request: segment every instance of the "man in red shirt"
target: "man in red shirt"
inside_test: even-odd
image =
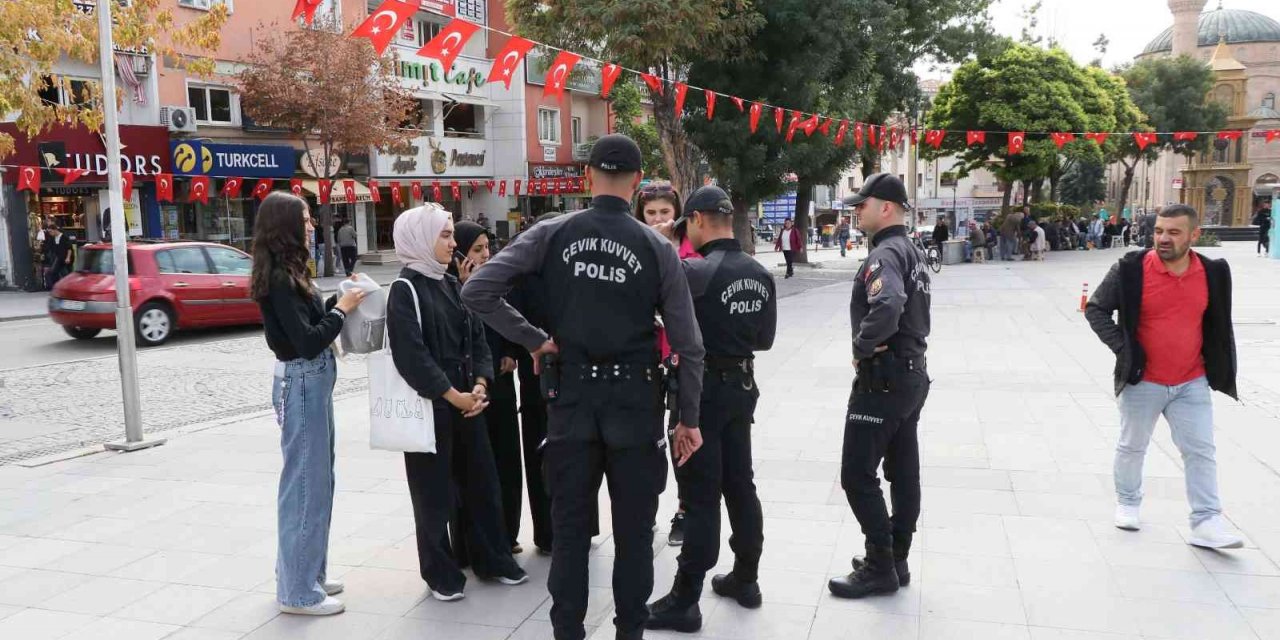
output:
[[[1196,210],[1184,205],[1173,205],[1159,212],[1154,231],[1155,249],[1127,254],[1111,270],[1088,304],[1086,315],[1094,331],[1117,356],[1115,389],[1120,401],[1122,430],[1116,452],[1114,474],[1117,496],[1115,526],[1127,530],[1139,530],[1143,462],[1157,419],[1163,414],[1184,462],[1186,490],[1191,509],[1191,545],[1212,548],[1241,548],[1242,539],[1222,515],[1219,501],[1213,430],[1211,388],[1236,398],[1236,354],[1230,314],[1231,287],[1230,270],[1225,261],[1207,258],[1189,250],[1200,234]]]

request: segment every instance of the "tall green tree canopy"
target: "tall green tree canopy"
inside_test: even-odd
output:
[[[616,123],[615,127],[617,131],[633,139],[641,149],[643,160],[643,171],[647,178],[667,178],[668,174],[657,129],[644,108],[643,102],[644,94],[638,83],[629,78],[619,80],[609,97]]]

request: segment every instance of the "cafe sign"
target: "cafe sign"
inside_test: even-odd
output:
[[[399,178],[491,177],[493,173],[492,153],[488,141],[482,139],[442,138],[424,136],[413,139],[410,143],[391,151],[377,152],[374,161],[374,176],[381,178]]]
[[[491,63],[459,56],[447,72],[438,61],[409,53],[396,63],[395,70],[400,79],[402,85],[411,90],[426,90],[454,94],[472,95],[485,98],[486,77]]]

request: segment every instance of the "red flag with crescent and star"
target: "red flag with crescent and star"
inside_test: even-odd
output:
[[[173,202],[173,178],[172,174],[156,174],[156,181],[157,201],[162,202]]]
[[[521,191],[522,179],[515,179],[513,182],[513,188],[512,195],[519,197]]]
[[[1237,130],[1233,131],[1219,131],[1217,134],[1217,139],[1221,140],[1236,141],[1242,137],[1242,131]]]
[[[370,194],[370,198],[373,203],[380,203],[381,201],[380,186],[377,180],[371,179],[367,183]]]
[[[781,107],[774,107],[774,118],[777,132],[782,134],[784,124],[785,110]]]
[[[209,202],[210,178],[207,176],[192,176],[188,194],[188,202],[194,202],[198,201],[207,205]]]
[[[1064,145],[1074,141],[1075,137],[1073,133],[1065,132],[1067,133],[1051,133],[1050,136],[1058,149],[1062,149]]]
[[[130,201],[132,196],[135,177],[132,172],[122,171],[122,193],[124,201]]]
[[[877,147],[877,127],[874,125],[869,125],[867,134],[868,142],[869,146],[873,149]],[[883,130],[880,132],[883,137]]]
[[[422,185],[420,181],[411,181],[410,185],[411,187],[411,194],[414,201],[423,200],[423,194]]]
[[[925,143],[934,148],[939,149],[946,135],[946,130],[928,130],[925,135]]]
[[[348,204],[354,204],[356,201],[355,180],[343,180],[344,195]]]
[[[319,189],[318,200],[320,204],[329,204],[331,201],[331,197],[333,186],[333,181],[330,179],[318,179],[318,186]]]
[[[459,182],[455,180],[450,182],[451,194],[454,200],[461,200],[461,192]]]
[[[534,45],[532,41],[514,35],[504,48],[495,58],[486,82],[501,82],[509,89],[516,69]]]
[[[1008,155],[1017,155],[1022,153],[1025,147],[1026,133],[1021,131],[1017,131],[1008,133]]]
[[[800,129],[802,122],[802,113],[793,110],[791,113],[791,119],[788,125],[785,139],[788,143],[792,142],[796,133]]]
[[[242,178],[234,177],[225,178],[221,196],[231,199],[240,197],[242,185]]]
[[[854,136],[855,147],[858,149],[862,149],[864,145],[864,125],[860,122],[855,123]]]
[[[507,192],[507,180],[502,180],[498,182],[498,193],[499,197],[505,197]]]
[[[1095,132],[1093,133],[1086,133],[1084,138],[1095,142],[1099,146],[1104,145],[1110,133],[1102,132]]]
[[[640,76],[650,90],[661,96],[665,95],[664,84],[665,84],[662,80],[651,74],[645,73],[641,73]]]
[[[825,136],[830,136],[830,131],[833,121],[831,118],[826,118],[822,124],[819,128],[819,131]]]
[[[291,19],[295,20],[302,16],[305,24],[310,25],[314,20],[314,16],[323,0],[297,0],[292,14]]]
[[[273,184],[273,180],[269,178],[264,178],[258,180],[252,192],[252,196],[260,201],[264,199],[271,191]]]
[[[846,137],[848,128],[848,120],[842,120],[836,134],[835,143],[838,146],[842,146]]]
[[[303,183],[301,179],[293,178],[295,179],[290,179],[290,190],[295,196],[302,197],[303,193]]]
[[[688,90],[688,84],[681,82],[676,82],[675,101],[675,114],[677,118],[682,117],[685,102]]]
[[[602,83],[601,98],[607,98],[611,92],[614,85],[622,72],[622,68],[616,64],[611,63],[605,65],[602,70]]]
[[[760,103],[752,103],[749,115],[749,127],[752,134],[756,133],[758,129],[763,107]]]
[[[391,191],[392,199],[393,204],[397,206],[403,206],[403,198],[401,188],[401,184],[397,181],[393,181],[388,184]]]
[[[1140,150],[1144,151],[1150,145],[1158,142],[1158,135],[1154,133],[1139,132],[1133,134],[1135,142]]]
[[[88,170],[75,168],[58,168],[54,170],[63,176],[64,185],[71,185],[88,173]]]
[[[442,202],[442,189],[441,185],[439,181],[433,181],[431,185],[433,198],[434,202]]]
[[[439,32],[437,36],[430,41],[417,52],[419,56],[436,59],[440,61],[444,70],[448,73],[457,57],[461,52],[465,44],[480,27],[465,20],[455,18]]]
[[[495,189],[496,184],[496,180],[490,179],[485,181],[485,185],[488,189],[489,193],[493,193]]]
[[[1188,141],[1194,141],[1198,136],[1197,132],[1184,131],[1182,132],[1175,132],[1173,138],[1175,142]]]
[[[31,166],[23,166],[19,168],[19,174],[17,190],[29,190],[33,192],[39,192],[41,181],[41,171],[39,167]]]
[[[544,98],[549,97],[562,98],[571,72],[581,59],[579,55],[566,51],[561,51],[554,60],[545,77]]]
[[[985,131],[967,131],[967,145],[971,146],[975,144],[985,144],[986,140]]]
[[[361,37],[368,38],[376,51],[380,56],[384,53],[393,38],[402,25],[418,11],[420,5],[416,0],[412,3],[401,0],[386,0],[362,23],[352,32],[351,37],[356,38]]]
[[[716,92],[704,90],[707,107],[707,119],[712,121],[715,112],[717,95]]]
[[[745,101],[741,98],[736,96],[732,96],[731,99],[738,108],[740,112],[745,112]]]
[[[806,135],[810,137],[819,129],[821,117],[815,114],[813,115],[802,124],[801,129]]]

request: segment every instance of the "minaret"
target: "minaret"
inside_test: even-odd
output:
[[[1168,5],[1174,17],[1172,45],[1172,56],[1182,55],[1195,56],[1198,46],[1198,26],[1199,18],[1207,0],[1168,0]]]

